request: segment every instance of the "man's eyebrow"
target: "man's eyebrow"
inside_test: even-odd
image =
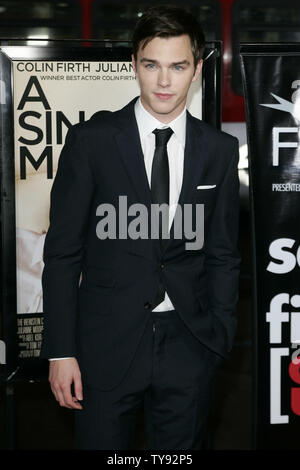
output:
[[[190,62],[187,60],[183,60],[181,61],[175,62],[170,65],[190,65]]]
[[[174,66],[175,65],[190,65],[190,62],[187,60],[181,60],[183,61],[179,61],[171,63],[170,65]],[[142,58],[140,61],[141,63],[146,62],[157,63],[155,64],[160,63],[157,60],[149,58]]]
[[[150,62],[157,63],[157,60],[152,59],[148,58],[143,58],[139,61],[142,62]]]

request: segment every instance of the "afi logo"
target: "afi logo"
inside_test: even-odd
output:
[[[263,106],[271,108],[290,113],[299,124],[300,122],[300,80],[295,80],[297,81],[292,82],[291,88],[297,90],[291,94],[291,102],[280,97],[272,93],[269,93],[277,100],[278,104],[260,104]]]
[[[297,124],[299,125],[300,121],[300,80],[296,80],[292,83],[291,88],[296,90],[292,94],[291,101],[286,100],[278,96],[273,93],[270,93],[277,102],[276,104],[259,104],[263,106],[281,111],[290,113],[293,117]],[[281,141],[281,134],[288,133],[292,133],[299,134],[299,127],[275,127],[272,129],[273,151],[273,166],[279,166],[279,152],[280,148],[297,148],[300,142],[292,141]]]

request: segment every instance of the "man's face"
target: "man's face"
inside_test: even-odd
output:
[[[139,47],[136,62],[132,54],[132,62],[135,73],[139,81],[141,93],[141,100],[144,107],[155,117],[163,123],[167,123],[176,118],[182,111],[186,103],[187,96],[191,83],[197,79],[200,73],[203,61],[199,61],[195,70],[194,66],[194,59],[191,47],[190,39],[188,35],[182,35],[177,37],[163,38],[158,37],[151,40],[143,49]]]

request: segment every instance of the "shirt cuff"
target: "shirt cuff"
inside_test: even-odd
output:
[[[49,361],[60,360],[66,359],[70,359],[72,357],[63,357],[61,358],[49,358]]]

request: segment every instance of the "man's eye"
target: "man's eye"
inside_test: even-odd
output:
[[[174,68],[176,70],[183,70],[183,67],[179,65],[175,65]]]
[[[154,69],[155,65],[153,64],[146,64],[146,68],[149,69]]]

